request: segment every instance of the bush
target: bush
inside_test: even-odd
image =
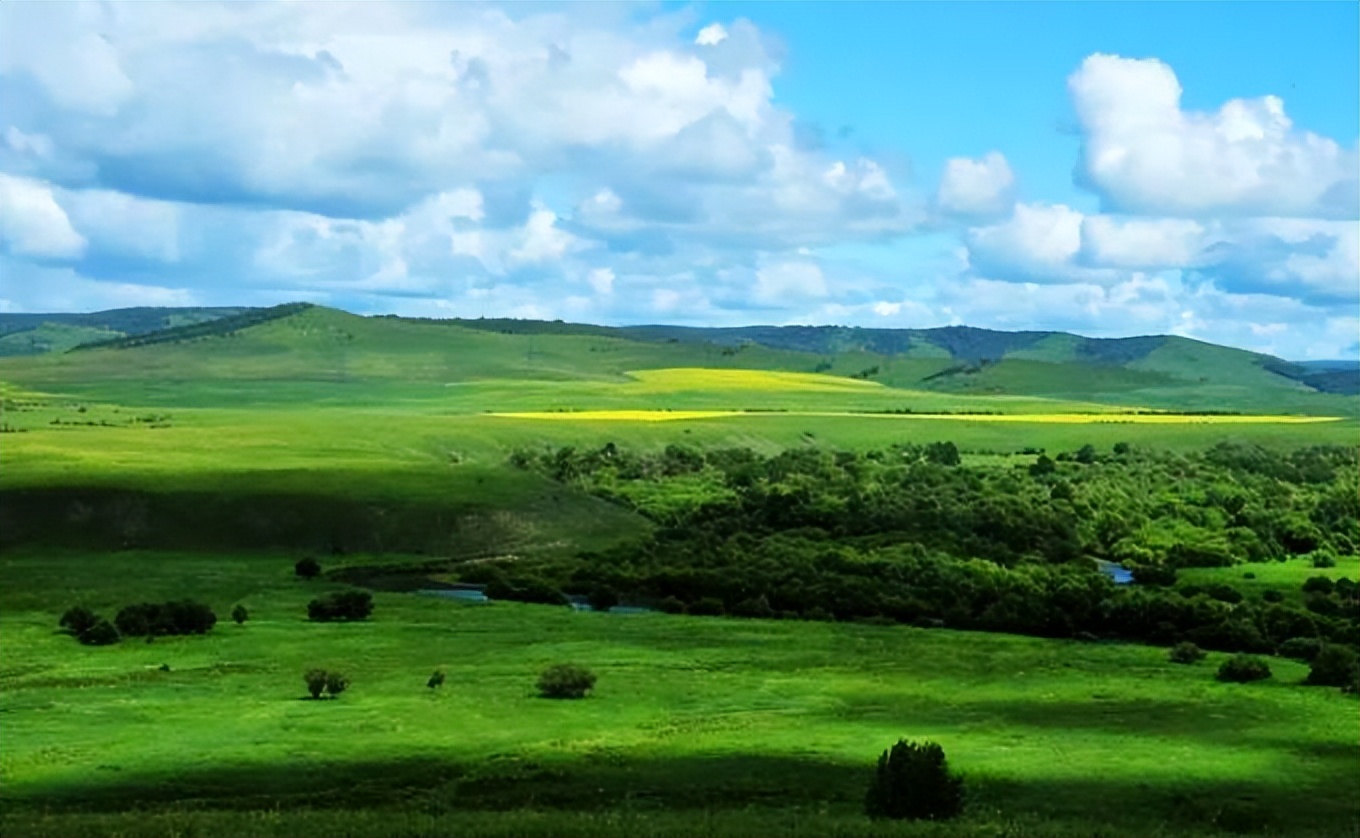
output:
[[[434,689],[441,687],[445,683],[446,675],[442,669],[436,669],[431,675],[427,681],[427,688]]]
[[[233,609],[231,613],[232,618],[239,626],[248,620],[248,611],[243,605],[237,604]]]
[[[307,687],[308,691],[313,699],[319,699],[326,688],[328,673],[322,669],[313,669],[306,672],[303,677]]]
[[[1315,576],[1306,580],[1302,587],[1302,591],[1306,594],[1313,593],[1319,593],[1324,595],[1328,595],[1332,593],[1334,589],[1334,583],[1329,577],[1323,576]]]
[[[322,568],[315,558],[308,556],[295,563],[295,575],[304,579],[312,579],[318,576],[321,572]]]
[[[1336,566],[1336,560],[1334,555],[1330,551],[1322,550],[1317,550],[1312,555],[1312,566],[1317,569],[1321,569],[1332,568]]]
[[[93,627],[101,618],[91,610],[82,606],[76,606],[67,610],[60,619],[59,626],[73,636],[79,637]]]
[[[667,596],[658,602],[657,606],[660,611],[669,614],[683,614],[685,611],[685,605],[681,600],[674,596]]]
[[[78,635],[79,642],[85,645],[99,646],[115,644],[121,639],[116,627],[103,618],[98,618],[94,624]]]
[[[153,636],[203,634],[212,629],[218,619],[209,606],[190,600],[160,603],[143,603],[126,606],[119,611],[114,620],[118,630],[124,636]]]
[[[1244,683],[1271,678],[1271,672],[1267,663],[1258,657],[1242,654],[1238,654],[1223,663],[1218,670],[1217,679],[1225,682]]]
[[[328,671],[324,669],[314,668],[306,672],[303,677],[310,695],[312,699],[319,700],[323,693],[329,693],[331,698],[335,698],[346,690],[350,684],[348,677],[341,673]]]
[[[614,589],[606,585],[600,585],[591,590],[588,596],[588,602],[593,610],[601,612],[607,612],[612,608],[619,605],[620,599],[618,592]]]
[[[346,591],[330,594],[329,596],[312,600],[308,605],[308,616],[310,620],[319,622],[364,620],[370,616],[373,610],[372,595],[365,591]]]
[[[1293,637],[1283,642],[1279,647],[1278,654],[1284,657],[1305,661],[1311,661],[1316,657],[1322,646],[1321,641],[1315,638],[1303,637]]]
[[[688,607],[687,611],[690,615],[703,616],[721,616],[725,614],[725,608],[721,600],[711,597],[704,597],[693,603]]]
[[[326,675],[325,688],[332,698],[337,697],[347,689],[350,684],[348,677],[338,672],[328,672]]]
[[[1192,642],[1185,641],[1178,644],[1169,650],[1168,657],[1171,662],[1181,664],[1194,664],[1204,659],[1207,653],[1198,646]]]
[[[962,814],[964,806],[962,779],[951,774],[942,747],[932,742],[915,743],[899,740],[891,749],[883,752],[878,761],[876,773],[865,799],[865,813],[872,818],[943,820]]]
[[[597,677],[588,670],[573,664],[557,664],[548,668],[540,675],[537,685],[540,695],[546,698],[576,699],[583,698],[593,689]]]
[[[1133,580],[1137,585],[1156,586],[1167,586],[1174,585],[1176,581],[1176,571],[1174,567],[1158,564],[1146,564],[1134,567],[1132,571]]]
[[[1268,603],[1281,603],[1285,598],[1282,592],[1274,589],[1267,589],[1262,594],[1262,599]]]
[[[1310,671],[1304,682],[1306,685],[1344,687],[1356,681],[1360,664],[1354,651],[1344,646],[1329,644],[1319,649],[1312,661]]]

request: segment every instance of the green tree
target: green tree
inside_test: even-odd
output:
[[[940,745],[928,741],[919,743],[899,740],[892,748],[883,752],[879,759],[874,777],[865,800],[865,812],[872,818],[927,820],[943,820],[959,816],[964,808],[963,780],[950,771],[945,754]]]

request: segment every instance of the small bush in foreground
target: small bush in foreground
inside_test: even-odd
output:
[[[315,668],[307,671],[303,677],[311,698],[319,700],[323,693],[329,693],[332,698],[336,697],[347,689],[350,684],[348,677],[339,672],[330,672],[324,669]]]
[[[326,597],[312,600],[308,605],[308,616],[310,620],[319,622],[364,620],[371,615],[373,608],[372,595],[364,591],[346,591],[334,593]]]
[[[304,579],[312,579],[319,575],[321,571],[321,566],[314,557],[306,557],[295,563],[295,575]]]
[[[1344,646],[1328,644],[1320,648],[1312,660],[1310,671],[1304,682],[1306,685],[1344,687],[1356,681],[1360,664],[1354,651]]]
[[[100,646],[118,643],[120,639],[119,633],[113,624],[102,618],[98,618],[95,623],[78,636],[79,642],[85,645]]]
[[[872,818],[942,820],[955,817],[962,813],[964,806],[962,779],[950,772],[943,749],[936,743],[899,741],[880,756],[874,778],[865,800],[865,813]]]
[[[1194,664],[1204,659],[1207,653],[1194,643],[1186,641],[1179,643],[1169,651],[1168,657],[1171,662],[1181,664]]]
[[[233,609],[231,613],[232,618],[239,626],[245,623],[249,617],[247,609],[242,605],[238,604]]]
[[[82,606],[76,606],[67,610],[60,619],[59,626],[73,636],[79,637],[91,628],[100,620],[99,616],[89,609]]]
[[[584,698],[593,687],[597,679],[595,675],[589,671],[573,664],[556,664],[545,670],[538,679],[537,686],[541,696],[547,698],[575,699]]]
[[[1218,670],[1217,679],[1225,682],[1244,683],[1267,679],[1271,677],[1271,672],[1267,663],[1258,657],[1242,654],[1238,654],[1223,663]]]
[[[438,669],[433,672],[427,681],[427,688],[432,689],[436,689],[440,687],[445,683],[446,677],[444,670]]]

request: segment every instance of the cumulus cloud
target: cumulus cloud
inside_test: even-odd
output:
[[[1114,210],[1147,214],[1196,217],[1214,214],[1358,218],[1360,210],[1356,149],[1344,149],[1334,141],[1294,127],[1279,96],[1229,100],[1217,112],[1184,111],[1180,105],[1182,90],[1173,69],[1160,61],[1099,54],[1089,56],[1067,82],[1083,135],[1079,176]]]
[[[713,23],[700,30],[695,40],[695,44],[701,46],[715,46],[728,38],[727,30],[720,23]]]
[[[776,304],[785,304],[803,299],[825,297],[828,293],[828,286],[820,266],[813,262],[805,261],[778,261],[761,266],[756,272],[755,296],[759,301]]]
[[[1015,178],[1006,159],[1000,152],[992,151],[979,160],[961,157],[952,158],[946,162],[936,197],[936,207],[947,215],[970,216],[994,216],[1006,214],[1013,207]]]
[[[57,202],[49,185],[25,178],[11,176],[0,173],[0,240],[10,252],[16,255],[59,259],[76,257],[82,254],[87,242],[73,227],[67,214]]]

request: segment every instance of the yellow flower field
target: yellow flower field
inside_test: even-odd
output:
[[[634,409],[539,412],[495,412],[487,414],[494,417],[539,420],[609,421],[653,422],[747,416],[822,417],[850,417],[907,420],[941,420],[991,422],[1079,424],[1308,424],[1337,421],[1342,417],[1282,415],[1204,415],[1166,414],[1089,414],[1067,413],[1039,414],[957,414],[939,413],[888,414],[857,412],[780,411],[776,413],[744,411],[696,410],[655,410]]]
[[[679,368],[666,368],[634,371],[628,373],[636,382],[624,385],[628,392],[651,393],[693,390],[718,391],[777,391],[832,392],[882,390],[884,385],[874,382],[822,374],[741,369]]]

